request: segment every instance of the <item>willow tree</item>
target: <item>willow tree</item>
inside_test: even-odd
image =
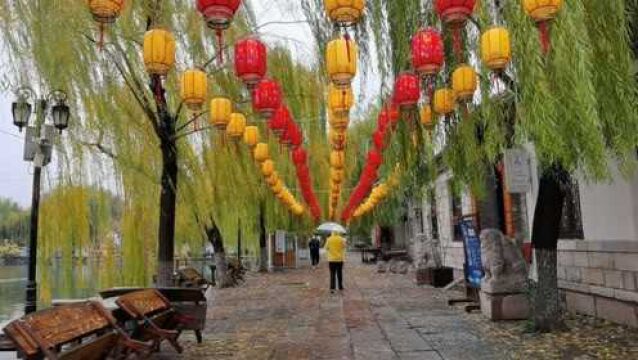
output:
[[[480,100],[470,104],[468,113],[461,112],[444,122],[440,122],[432,139],[442,139],[445,145],[440,155],[441,164],[452,171],[456,185],[470,188],[473,193],[489,193],[485,179],[493,174],[493,165],[499,161],[507,148],[533,144],[542,177],[532,235],[539,271],[535,324],[539,330],[546,331],[560,325],[556,271],[556,252],[565,182],[573,175],[583,176],[589,181],[609,179],[608,167],[617,164],[628,173],[635,167],[635,147],[638,143],[638,113],[634,105],[638,100],[636,84],[635,55],[631,50],[630,29],[635,28],[636,0],[628,0],[606,3],[594,0],[567,0],[551,30],[551,52],[545,56],[541,49],[537,27],[522,9],[521,1],[481,1],[463,35],[466,45],[465,56],[471,59],[480,57],[477,51],[481,31],[496,23],[503,25],[511,31],[514,60],[505,73],[495,74],[479,63],[480,83]],[[368,2],[366,22],[362,25],[373,38],[376,56],[367,55],[367,67],[378,66],[378,71],[383,77],[381,93],[386,93],[392,82],[387,70],[395,74],[409,66],[407,49],[418,24],[444,28],[433,12],[433,1],[395,1],[373,0]],[[434,157],[432,142],[427,140],[422,147],[412,146],[404,131],[414,131],[408,126],[400,126],[396,135],[397,141],[386,153],[386,162],[404,161],[406,154],[418,154],[430,160]],[[436,80],[438,86],[445,86],[456,63],[450,39],[446,37],[446,66]],[[403,205],[399,202],[389,202],[373,214],[381,219]],[[416,161],[406,163],[405,176],[416,177],[414,170],[424,165]],[[433,180],[434,171],[430,172],[415,184],[426,185]],[[305,0],[308,8],[320,9],[321,1]],[[415,13],[421,13],[417,21],[411,20]],[[326,27],[315,26],[317,33]],[[318,14],[315,24],[322,24]]]
[[[238,225],[235,220],[240,216],[249,217],[241,226],[251,229],[259,217],[254,215],[256,206],[241,206],[261,204],[272,221],[270,228],[283,226],[281,219],[288,216],[260,186],[245,149],[234,150],[231,144],[222,145],[212,130],[195,135],[189,123],[195,115],[187,112],[180,102],[177,83],[180,70],[197,66],[204,67],[212,80],[210,93],[231,97],[241,111],[249,113],[248,96],[232,73],[230,61],[221,66],[213,60],[218,51],[230,52],[230,47],[216,48],[217,42],[190,0],[165,1],[151,0],[130,2],[114,25],[106,29],[104,46],[99,46],[97,27],[83,2],[35,1],[1,1],[3,42],[7,50],[9,72],[4,75],[6,88],[27,84],[41,84],[45,88],[61,88],[68,93],[76,117],[69,141],[58,145],[62,158],[52,187],[67,182],[115,187],[123,199],[122,228],[125,284],[145,284],[156,266],[154,253],[160,263],[159,283],[170,282],[175,235],[181,241],[201,244],[206,228],[218,225],[225,239],[233,239]],[[288,100],[299,120],[307,120],[310,125],[303,127],[311,147],[325,148],[325,139],[320,130],[319,108],[317,101],[323,97],[313,69],[297,67],[285,51],[271,57],[276,76],[281,78]],[[145,31],[156,27],[170,29],[177,37],[177,68],[164,79],[145,74],[141,43]],[[247,0],[228,32],[230,43],[256,29],[249,4]],[[283,174],[291,167],[282,157]],[[287,178],[287,183],[294,186],[294,179]]]

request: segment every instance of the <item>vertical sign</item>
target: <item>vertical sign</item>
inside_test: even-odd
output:
[[[507,149],[504,156],[505,174],[505,180],[507,188],[510,193],[527,193],[531,187],[531,176],[530,157],[529,152],[524,149],[521,148],[517,149]]]
[[[466,277],[471,287],[480,288],[481,280],[484,274],[483,273],[481,257],[481,248],[480,239],[477,233],[472,219],[467,218],[462,220],[460,224],[463,236],[465,252],[466,268]]]

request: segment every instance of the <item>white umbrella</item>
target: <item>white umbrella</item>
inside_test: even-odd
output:
[[[335,233],[346,234],[347,232],[345,228],[341,225],[337,223],[332,222],[328,222],[320,225],[316,230],[317,232],[324,233]]]

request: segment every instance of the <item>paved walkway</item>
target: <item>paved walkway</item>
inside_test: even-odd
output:
[[[435,359],[503,359],[502,354],[481,336],[482,330],[459,309],[447,307],[446,298],[440,290],[417,287],[413,281],[414,275],[377,274],[375,266],[365,266],[353,261],[345,269],[345,293],[332,295],[327,289],[328,273],[326,264],[316,270],[304,269],[268,274],[251,274],[242,287],[217,291],[210,311],[204,344],[197,345],[185,337],[186,352],[179,357],[165,350],[159,359],[217,359],[221,358],[244,359],[420,359],[424,360]]]

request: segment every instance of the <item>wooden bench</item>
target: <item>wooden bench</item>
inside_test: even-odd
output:
[[[168,299],[175,310],[181,317],[188,320],[182,322],[181,330],[190,330],[195,332],[198,343],[202,343],[202,332],[205,328],[207,309],[207,300],[202,289],[198,288],[156,288],[164,297]],[[144,290],[144,288],[122,287],[100,291],[100,296],[104,299],[109,299],[116,298],[129,293]],[[116,317],[124,320],[117,312]]]
[[[41,359],[45,357],[51,360],[96,360],[108,358],[123,359],[133,354],[143,357],[148,356],[152,349],[151,345],[131,339],[116,323],[115,319],[99,303],[89,301],[46,309],[25,316],[8,324],[4,329],[5,334],[12,340],[20,356],[26,359]]]
[[[182,329],[189,321],[176,312],[169,300],[156,289],[145,289],[138,291],[132,292],[119,296],[116,302],[120,308],[132,318],[137,321],[138,328],[141,330],[140,337],[141,341],[151,340],[155,350],[159,350],[162,341],[168,341],[178,353],[182,353],[183,349],[179,343],[178,338],[181,333]]]
[[[201,273],[194,268],[190,267],[187,267],[177,270],[176,280],[178,287],[189,287],[187,288],[196,287],[200,287],[206,289],[211,286],[214,286],[214,284],[203,277]]]

